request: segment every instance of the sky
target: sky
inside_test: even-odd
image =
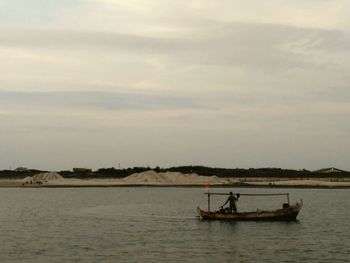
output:
[[[60,0],[0,0],[0,169],[23,167],[51,170],[62,170],[83,167],[95,169],[106,167],[160,166],[201,165],[216,167],[239,168],[275,167],[313,170],[328,167],[350,170],[350,73],[350,1],[346,0],[249,0],[245,1],[227,0],[216,1],[208,0]]]

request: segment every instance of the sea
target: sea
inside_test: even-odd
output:
[[[199,188],[161,187],[109,187],[105,188],[0,188],[0,262],[350,262],[350,189],[314,189],[242,188],[213,188],[208,190]],[[204,221],[198,218],[196,212],[197,205],[207,209],[207,200],[206,191],[216,192],[253,193],[282,193],[289,192],[291,203],[303,199],[304,205],[296,222],[230,222]],[[239,211],[250,211],[279,208],[286,202],[285,196],[267,196],[259,197],[241,196],[237,204]],[[225,202],[225,196],[212,196],[211,209],[218,207]]]

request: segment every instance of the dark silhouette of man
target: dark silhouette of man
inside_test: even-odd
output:
[[[236,201],[238,201],[239,195],[238,193],[236,198],[235,196],[234,196],[232,192],[231,193],[230,191],[229,196],[226,201],[222,206],[222,207],[226,205],[228,202],[229,204],[229,212],[232,213],[237,213]]]

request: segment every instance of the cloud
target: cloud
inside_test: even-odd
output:
[[[0,46],[7,48],[17,48],[32,49],[38,52],[42,49],[89,53],[89,52],[102,53],[110,52],[114,55],[121,53],[141,55],[141,59],[147,60],[147,56],[153,56],[163,60],[178,63],[188,63],[196,65],[216,65],[242,67],[269,68],[274,70],[284,68],[295,67],[314,66],[315,60],[310,56],[310,52],[326,52],[330,54],[342,52],[350,53],[350,33],[336,30],[322,30],[267,24],[235,23],[217,23],[210,28],[201,32],[197,35],[182,37],[148,37],[136,35],[105,32],[18,28],[3,28],[0,38]]]
[[[132,93],[100,92],[96,91],[86,92],[81,91],[71,92],[58,91],[54,92],[32,92],[0,91],[0,100],[1,108],[9,109],[9,107],[17,107],[34,108],[38,110],[43,108],[66,109],[89,109],[117,111],[124,110],[155,110],[178,109],[194,109],[204,107],[198,99],[189,97],[171,96],[163,94],[148,94]]]
[[[98,16],[107,24],[113,18],[112,14],[118,12],[126,13],[129,20],[128,27],[135,32],[152,33],[156,32],[160,33],[173,32],[182,32],[197,31],[203,21],[207,20],[211,20],[215,22],[228,22],[265,23],[285,25],[300,27],[331,29],[345,29],[349,27],[349,20],[346,10],[350,8],[348,0],[330,0],[300,1],[272,0],[268,1],[252,0],[245,1],[231,0],[225,0],[218,2],[207,0],[170,1],[166,0],[160,1],[155,0],[141,1],[99,0],[94,0],[94,7],[99,9],[106,17]]]
[[[0,13],[0,116],[3,126],[2,132],[4,155],[12,151],[11,160],[32,156],[31,163],[37,163],[49,156],[47,146],[60,147],[61,165],[67,165],[72,160],[86,161],[80,152],[89,153],[88,163],[99,166],[104,158],[113,162],[116,152],[127,163],[132,165],[135,158],[148,162],[151,157],[156,165],[186,162],[219,165],[257,166],[273,164],[297,167],[308,166],[305,158],[320,153],[314,163],[321,163],[329,157],[326,153],[334,151],[335,160],[345,163],[349,130],[347,118],[350,112],[348,91],[350,60],[348,1],[340,0],[283,1],[279,0],[263,1],[257,0],[237,1],[225,0],[218,2],[207,0],[174,1],[166,0],[132,1],[110,0],[76,1],[47,1],[46,5],[27,1],[17,1],[2,1]],[[50,165],[57,166],[56,159]],[[36,154],[29,154],[36,148]]]
[[[78,49],[83,47],[92,49],[96,48],[100,49],[105,47],[109,50],[138,49],[145,49],[149,51],[159,48],[170,48],[174,43],[167,39],[161,38],[137,36],[125,34],[106,32],[101,32],[68,30],[50,29],[26,28],[2,28],[2,33],[0,37],[0,45],[6,47],[23,47],[30,48],[69,49]]]
[[[208,20],[223,22],[270,23],[301,27],[346,30],[350,25],[347,11],[350,5],[348,0],[330,0],[302,1],[272,0],[268,1],[252,0],[243,1],[233,0],[225,0],[218,2],[207,0],[172,1],[168,0],[141,0],[137,1],[131,0],[126,1],[114,0],[71,1],[67,0],[57,1],[45,1],[45,4],[30,0],[24,2],[18,0],[2,1],[2,7],[0,11],[0,21],[5,24],[41,26],[70,28],[74,27],[86,30],[124,32],[130,32],[144,35],[193,33],[203,26],[202,22]]]

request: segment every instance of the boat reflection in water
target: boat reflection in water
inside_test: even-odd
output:
[[[210,211],[210,199],[212,195],[230,195],[226,193],[204,193],[208,195],[208,209],[209,210],[205,211],[197,207],[197,211],[200,217],[205,220],[238,220],[242,221],[246,220],[257,221],[263,220],[268,221],[295,221],[297,216],[301,209],[303,205],[303,201],[301,200],[290,206],[289,197],[289,193],[271,194],[234,194],[237,196],[270,196],[285,195],[287,198],[287,203],[283,203],[282,208],[278,209],[261,211],[260,210],[251,212],[234,212],[229,209],[221,209],[217,211]]]

